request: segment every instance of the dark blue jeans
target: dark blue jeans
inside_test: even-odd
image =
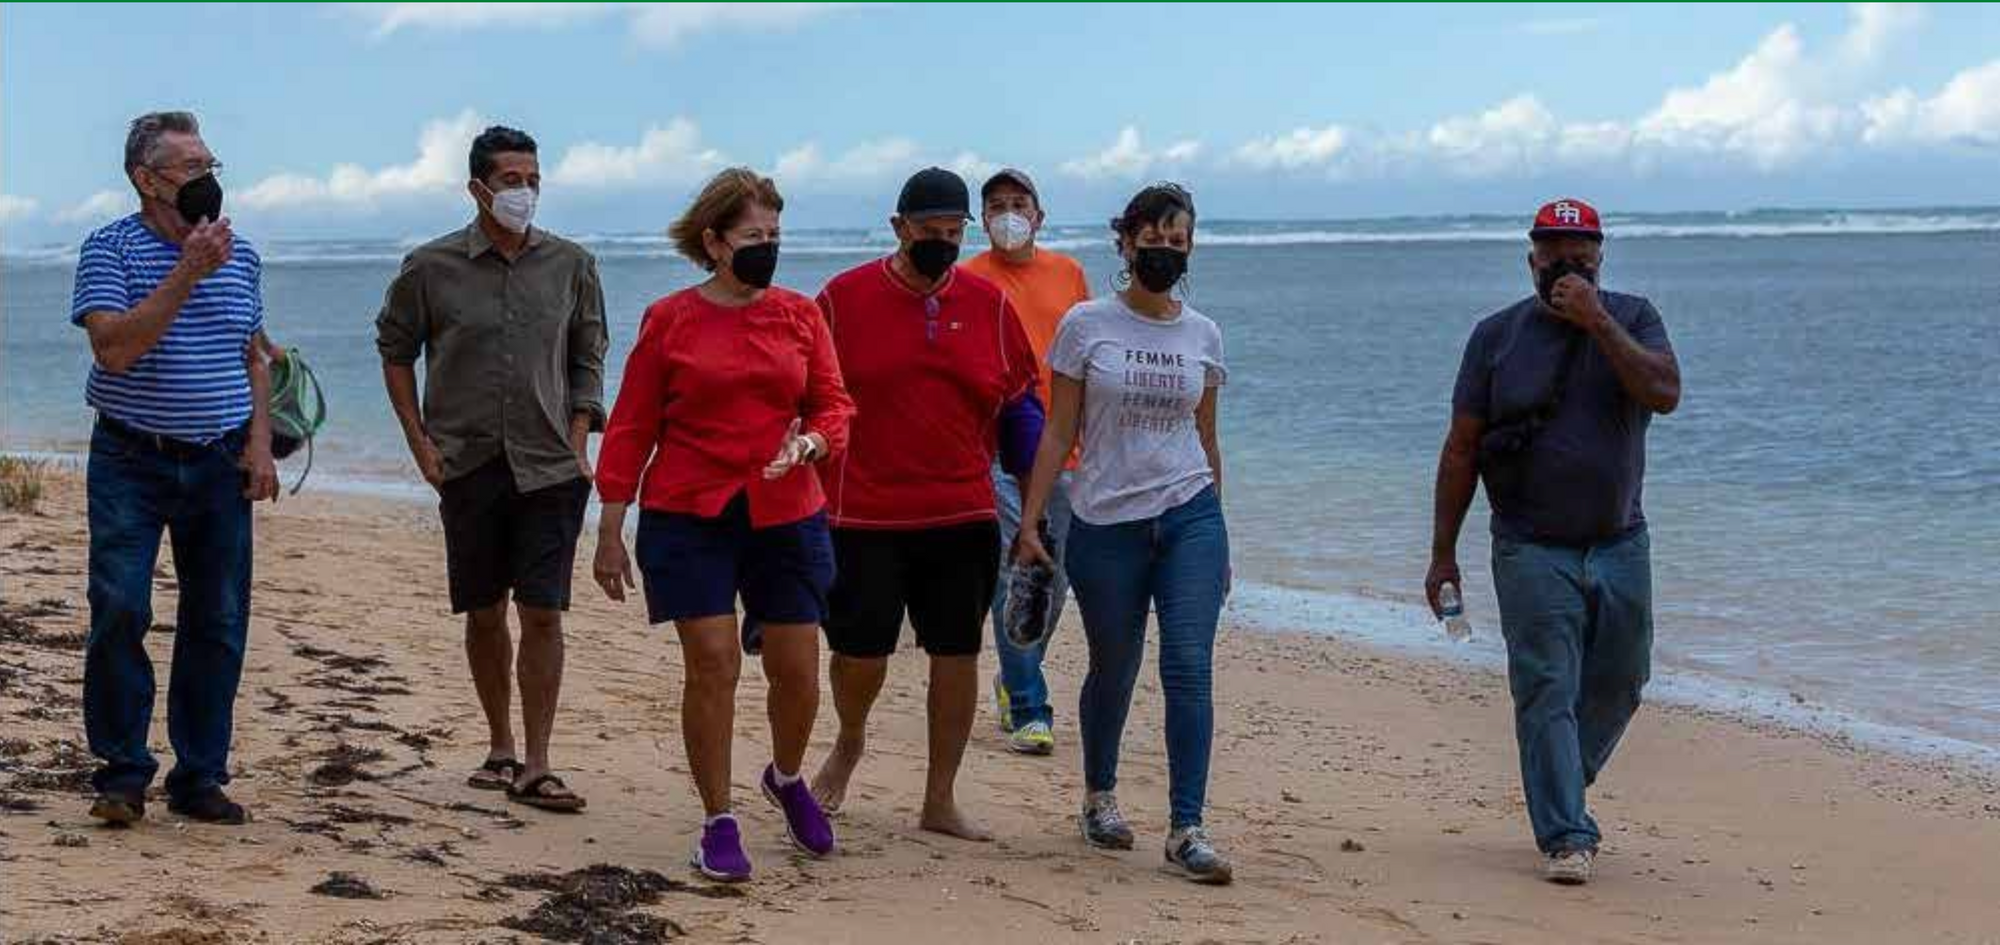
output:
[[[1601,831],[1586,810],[1585,792],[1601,772],[1638,706],[1649,675],[1653,627],[1649,536],[1644,530],[1589,548],[1551,546],[1494,538],[1493,571],[1508,654],[1508,676],[1515,709],[1517,743],[1528,812],[1538,847],[1544,852],[1597,848]]]
[[[1221,504],[1213,487],[1154,518],[1104,526],[1091,525],[1079,518],[1071,521],[1066,565],[1083,619],[1089,650],[1089,667],[1081,692],[1079,716],[1087,790],[1101,791],[1115,788],[1121,740],[1145,649],[1145,627],[1149,610],[1158,610],[1160,675],[1165,704],[1165,736],[1168,759],[1171,826],[1175,828],[1202,824],[1213,737],[1212,671],[1214,643],[1226,589],[1229,558],[1228,537]]]
[[[91,752],[103,761],[92,782],[99,791],[143,793],[159,769],[147,743],[157,687],[145,640],[152,623],[151,584],[164,530],[170,537],[179,598],[168,695],[168,733],[177,763],[165,782],[170,797],[189,798],[226,783],[233,714],[245,647],[252,568],[252,516],[237,463],[244,441],[240,431],[208,446],[168,449],[100,424],[93,433],[87,476],[91,626],[85,653],[84,692],[85,727]]]

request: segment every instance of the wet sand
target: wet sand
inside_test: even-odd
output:
[[[611,605],[585,579],[590,537],[582,550],[555,760],[591,808],[580,816],[541,813],[462,784],[484,753],[483,727],[464,668],[459,627],[445,603],[441,536],[428,506],[313,494],[259,510],[254,615],[238,714],[234,792],[256,821],[237,828],[182,823],[156,801],[136,830],[99,829],[84,816],[90,759],[79,743],[85,547],[80,479],[58,479],[40,515],[0,514],[0,942],[274,943],[503,942],[1344,942],[1906,942],[2000,944],[2000,789],[1987,774],[1680,708],[1645,708],[1592,800],[1607,837],[1597,883],[1575,890],[1541,883],[1520,800],[1504,681],[1495,675],[1385,655],[1318,634],[1226,631],[1218,650],[1216,759],[1208,822],[1238,867],[1234,888],[1197,888],[1161,869],[1166,786],[1157,679],[1143,675],[1127,738],[1120,796],[1141,840],[1124,855],[1086,850],[1073,828],[1081,787],[1072,711],[1084,656],[1079,633],[1065,626],[1051,654],[1060,747],[1052,759],[1009,755],[985,706],[961,781],[961,799],[1001,840],[973,845],[916,830],[923,769],[922,657],[900,654],[877,711],[871,749],[838,820],[842,850],[825,862],[795,856],[754,782],[768,751],[758,670],[747,661],[738,705],[737,805],[758,877],[740,888],[708,885],[684,865],[700,820],[676,728],[680,664],[672,634],[645,625],[639,604]],[[162,554],[153,648],[162,688],[153,741],[167,766],[164,687],[173,609],[170,556]],[[809,764],[823,757],[834,728],[827,700]]]

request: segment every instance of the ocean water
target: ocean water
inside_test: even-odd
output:
[[[1888,212],[1775,211],[1612,218],[1604,284],[1651,297],[1661,309],[1683,364],[1683,408],[1653,424],[1646,499],[1655,542],[1658,691],[1679,698],[1787,710],[1889,743],[2000,757],[2000,288],[2000,210],[1947,208]],[[1529,292],[1518,220],[1468,217],[1296,223],[1203,222],[1192,267],[1192,303],[1223,325],[1233,376],[1223,400],[1230,519],[1241,588],[1231,608],[1245,623],[1340,632],[1492,664],[1498,655],[1482,497],[1459,548],[1479,640],[1453,651],[1418,608],[1428,550],[1432,477],[1459,352],[1474,322]],[[422,497],[380,386],[371,325],[384,288],[413,240],[263,241],[269,326],[279,341],[305,349],[331,390],[332,412],[310,488],[359,488]],[[90,357],[82,333],[66,323],[75,247],[10,250],[0,263],[0,449],[63,453],[80,450],[91,418],[80,393]],[[659,235],[584,234],[600,261],[614,335],[608,377],[613,386],[645,304],[696,279]],[[813,292],[833,273],[885,251],[892,238],[881,229],[789,231],[779,282]],[[1105,289],[1112,259],[1100,228],[1052,226],[1044,243],[1076,254]]]

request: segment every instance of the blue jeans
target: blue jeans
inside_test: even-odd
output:
[[[154,669],[144,642],[153,622],[151,587],[163,531],[169,533],[179,597],[168,694],[168,733],[177,763],[165,782],[171,798],[192,798],[227,783],[233,712],[245,648],[252,569],[252,515],[238,463],[244,437],[238,431],[209,446],[160,451],[154,444],[99,425],[93,433],[87,473],[90,629],[85,652],[84,689],[85,728],[90,749],[103,763],[91,779],[97,791],[142,794],[160,768],[147,746],[155,698]]]
[[[1115,788],[1120,744],[1145,649],[1145,626],[1149,608],[1158,610],[1160,677],[1165,703],[1165,736],[1169,765],[1171,827],[1201,825],[1213,737],[1212,676],[1214,643],[1225,594],[1229,557],[1227,530],[1218,496],[1212,488],[1154,518],[1101,527],[1076,519],[1070,527],[1067,568],[1083,619],[1089,650],[1089,666],[1080,697],[1080,723],[1087,790],[1104,791]]]
[[[992,611],[991,625],[1002,687],[1007,691],[1011,717],[1009,729],[1035,722],[1053,723],[1047,683],[1042,668],[1046,650],[1067,597],[1069,582],[1065,572],[1066,538],[1073,515],[1066,490],[1072,474],[1062,472],[1046,506],[1051,552],[1057,562],[1051,590],[1054,613],[1049,616],[1050,634],[1032,647],[1015,646],[1004,631],[1004,609],[1009,586],[1007,565],[1012,560],[1007,557],[1018,532],[1023,502],[1018,482],[996,465],[992,473],[1000,524],[1000,539],[1003,558]]]
[[[1586,810],[1585,792],[1605,766],[1639,703],[1649,675],[1653,625],[1649,535],[1643,530],[1587,549],[1493,539],[1493,574],[1508,654],[1508,671],[1527,808],[1538,847],[1545,853],[1598,847],[1601,831]]]

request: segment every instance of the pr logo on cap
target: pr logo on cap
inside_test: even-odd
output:
[[[1541,206],[1530,231],[1531,238],[1565,235],[1602,239],[1602,231],[1598,212],[1586,202],[1572,198],[1561,198]]]

